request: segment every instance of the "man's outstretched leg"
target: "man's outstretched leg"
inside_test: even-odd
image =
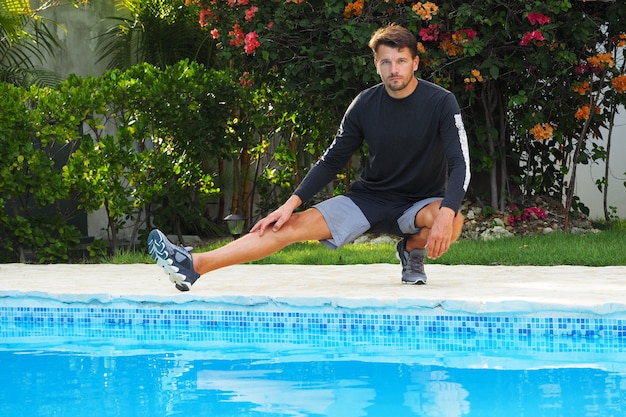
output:
[[[151,231],[148,238],[148,250],[154,260],[169,275],[170,279],[180,291],[188,291],[198,278],[203,274],[223,267],[252,261],[264,258],[295,242],[310,240],[324,240],[332,237],[324,218],[318,210],[313,208],[300,213],[294,213],[284,225],[277,231],[267,231],[263,234],[255,233],[249,233],[223,247],[204,253],[192,254],[185,248],[173,245],[161,231],[155,230]]]

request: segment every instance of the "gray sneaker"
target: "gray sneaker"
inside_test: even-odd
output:
[[[189,253],[192,248],[173,245],[163,233],[159,229],[154,229],[149,234],[147,242],[148,244],[148,251],[153,259],[159,266],[163,267],[165,273],[169,275],[170,280],[174,283],[177,289],[181,291],[189,291],[191,287],[200,276],[194,269],[191,254]]]
[[[415,249],[410,252],[407,252],[406,247],[406,237],[397,243],[397,251],[396,256],[401,261],[402,267],[402,282],[407,284],[422,285],[426,284],[427,278],[424,269],[424,259],[427,253],[427,249]]]

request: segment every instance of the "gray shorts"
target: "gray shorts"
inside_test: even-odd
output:
[[[414,203],[386,201],[375,198],[371,199],[365,196],[352,196],[341,195],[329,199],[313,206],[320,211],[326,222],[332,235],[331,239],[320,241],[331,249],[336,249],[352,241],[367,232],[388,234],[405,237],[418,233],[420,229],[415,224],[415,217],[420,210],[432,202],[444,200],[440,197],[428,198]]]

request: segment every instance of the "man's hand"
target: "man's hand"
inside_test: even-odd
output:
[[[441,207],[434,221],[427,240],[425,248],[428,248],[428,258],[435,259],[446,253],[451,244],[453,232],[453,224],[455,216],[455,212],[451,209],[447,207]]]
[[[250,233],[259,232],[259,236],[263,235],[268,227],[272,226],[272,231],[277,232],[290,218],[294,210],[302,204],[301,198],[293,194],[284,204],[264,218],[260,220],[251,228]]]

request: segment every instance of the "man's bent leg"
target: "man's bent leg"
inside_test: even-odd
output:
[[[427,205],[416,214],[415,221],[416,226],[420,228],[419,232],[407,239],[407,250],[420,249],[425,247],[431,229],[440,209],[442,200],[438,200]],[[461,213],[457,213],[453,222],[453,230],[451,238],[451,242],[457,241],[461,235],[464,222],[464,217]]]
[[[277,231],[268,230],[261,236],[257,233],[249,233],[223,247],[208,252],[192,254],[194,268],[200,275],[224,267],[256,260],[264,258],[293,243],[302,241],[331,239],[331,233],[322,214],[315,207],[302,212],[294,213],[288,221]]]

